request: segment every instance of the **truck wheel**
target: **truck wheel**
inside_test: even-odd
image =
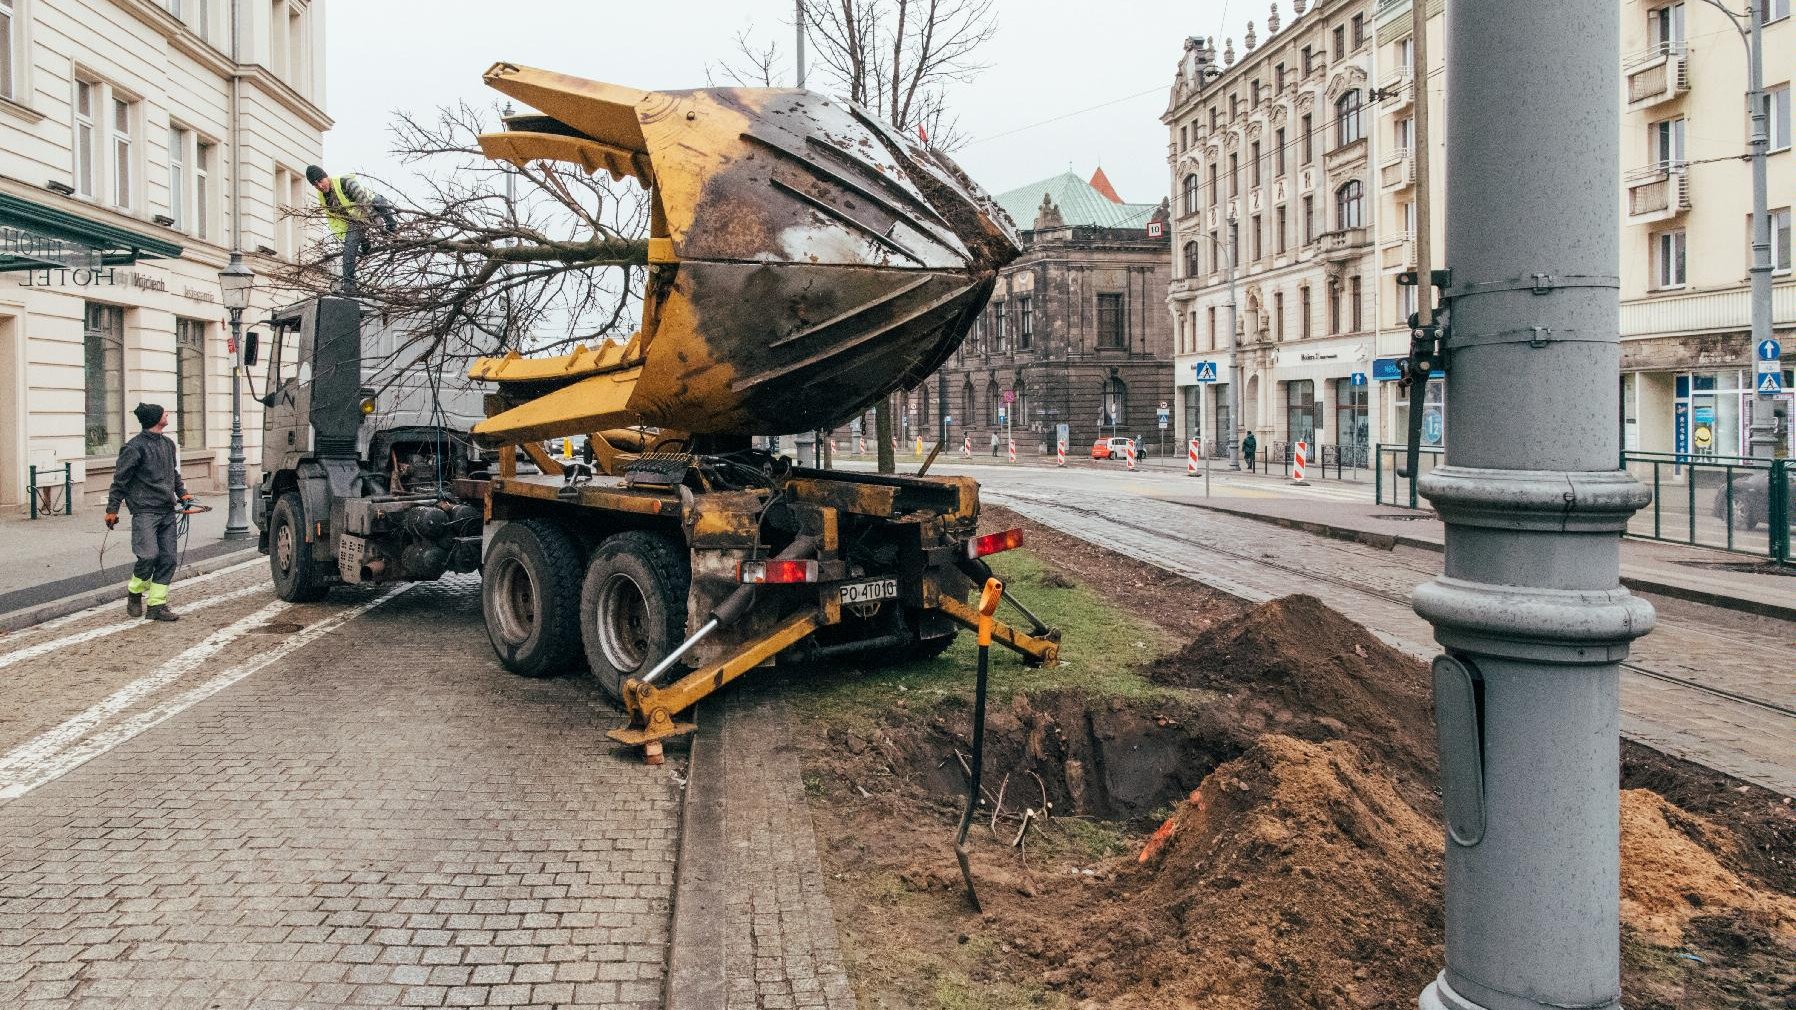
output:
[[[638,530],[612,535],[596,549],[588,566],[580,599],[582,637],[589,666],[600,687],[615,699],[621,700],[624,679],[645,674],[685,640],[690,572],[686,553],[666,537]]]
[[[312,556],[310,546],[306,543],[302,502],[297,494],[288,492],[278,499],[273,509],[269,537],[269,553],[272,577],[278,598],[288,602],[312,602],[324,598],[328,589],[324,577]]]
[[[519,520],[507,524],[493,536],[484,565],[482,587],[483,612],[489,639],[504,668],[527,677],[554,677],[577,662],[579,646],[578,622],[580,554],[574,542],[557,525],[539,520]]]

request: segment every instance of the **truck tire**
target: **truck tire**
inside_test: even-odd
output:
[[[645,674],[677,647],[685,638],[690,570],[686,552],[671,539],[641,530],[615,534],[601,543],[589,562],[580,596],[582,638],[589,667],[600,688],[616,700],[621,700],[624,679]]]
[[[527,677],[552,677],[577,664],[579,655],[580,552],[572,539],[555,524],[539,520],[521,520],[508,523],[493,536],[484,562],[482,588],[483,611],[488,637],[502,665],[509,671]]]
[[[289,492],[280,496],[272,510],[269,534],[269,554],[272,578],[279,598],[284,601],[296,603],[317,601],[324,598],[328,587],[325,576],[305,540],[305,525],[302,502],[298,494]]]

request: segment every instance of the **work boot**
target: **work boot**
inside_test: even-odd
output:
[[[129,617],[142,617],[144,613],[143,598],[143,593],[128,593],[127,602],[127,612]]]
[[[148,608],[147,615],[148,619],[154,621],[173,622],[180,619],[165,603],[161,605],[153,605]]]

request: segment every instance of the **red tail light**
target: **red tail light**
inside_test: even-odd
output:
[[[1018,548],[1024,544],[1024,532],[1020,527],[976,538],[967,542],[967,557],[974,559]]]
[[[818,566],[816,560],[788,559],[775,559],[764,561],[740,562],[738,568],[738,582],[746,584],[781,584],[812,583],[818,581]]]

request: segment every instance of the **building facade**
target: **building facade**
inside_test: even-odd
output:
[[[128,412],[139,401],[159,401],[175,413],[171,428],[190,487],[222,489],[230,425],[231,353],[217,276],[235,247],[263,278],[296,255],[303,236],[282,209],[309,201],[302,170],[321,159],[324,112],[324,0],[278,0],[253,5],[210,0],[0,0],[0,302],[0,506],[22,503],[28,467],[60,475],[66,462],[89,498],[104,492],[118,447],[137,430]],[[259,460],[260,409],[244,390],[244,425],[249,460]],[[250,326],[273,306],[261,292],[243,318]]]
[[[1655,3],[1629,0],[1623,4],[1622,249],[1621,253],[1623,444],[1629,450],[1715,456],[1747,456],[1748,401],[1755,395],[1754,350],[1750,335],[1749,283],[1752,195],[1748,123],[1744,99],[1748,86],[1746,48],[1727,15],[1701,2]],[[1787,0],[1754,3],[1763,10],[1764,82],[1771,94],[1769,181],[1772,250],[1774,335],[1789,349],[1796,343],[1796,281],[1792,281],[1791,208],[1796,199],[1796,154],[1792,154],[1791,77],[1796,64],[1796,34]],[[1791,371],[1785,368],[1782,398],[1788,403]]]
[[[1373,421],[1382,413],[1373,376],[1385,313],[1381,303],[1380,174],[1369,91],[1376,77],[1373,10],[1359,0],[1323,0],[1312,7],[1300,2],[1287,26],[1274,6],[1263,42],[1251,23],[1238,60],[1231,39],[1219,55],[1213,40],[1187,39],[1163,120],[1169,131],[1174,273],[1167,300],[1175,341],[1176,430],[1181,439],[1202,438],[1213,455],[1253,431],[1261,446],[1279,452],[1297,439],[1362,458],[1377,434]]]

